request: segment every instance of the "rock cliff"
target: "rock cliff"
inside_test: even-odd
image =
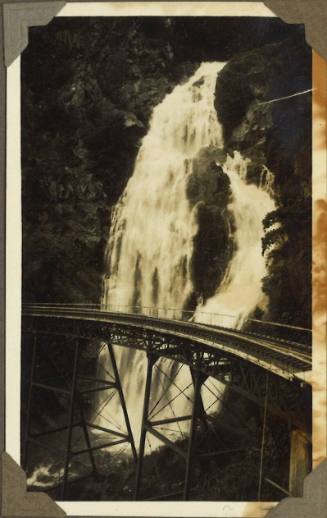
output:
[[[238,150],[252,161],[249,170],[249,180],[259,184],[263,166],[267,166],[274,176],[274,188],[278,209],[264,220],[266,235],[263,241],[263,251],[269,250],[269,276],[264,281],[264,288],[270,299],[268,319],[301,325],[310,326],[311,272],[311,152],[312,103],[311,88],[311,50],[297,40],[288,40],[236,55],[230,60],[219,76],[216,87],[216,106],[219,120],[223,124],[226,151]]]

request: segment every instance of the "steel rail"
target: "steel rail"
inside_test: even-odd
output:
[[[181,309],[182,308],[164,308],[149,306],[114,305],[87,303],[58,303],[46,302],[44,303],[23,303],[23,307],[60,308],[81,309],[100,310],[106,312],[113,312],[118,313],[123,312],[130,314],[142,314],[145,316],[155,316],[153,315],[146,315],[146,311],[152,312],[157,315],[161,312],[167,313],[170,312],[178,312],[192,316],[194,316],[194,311]],[[287,329],[291,329],[311,333],[311,329],[293,325],[270,321],[251,318],[247,318],[245,322],[254,322],[263,325],[270,325]],[[196,314],[211,317],[218,317],[229,318],[237,321],[237,316],[223,313],[200,312]],[[124,307],[124,311],[120,310]]]
[[[303,347],[310,348],[310,344],[305,345],[301,342],[290,341],[273,336],[263,335],[246,330],[240,330],[232,327],[213,325],[188,320],[169,318],[162,318],[156,317],[142,313],[133,313],[121,311],[109,311],[103,308],[99,305],[90,306],[81,304],[80,305],[42,304],[23,304],[22,309],[22,315],[34,310],[53,314],[55,312],[77,312],[83,315],[87,313],[95,314],[116,315],[125,315],[132,316],[136,318],[141,318],[155,320],[162,322],[180,322],[184,324],[190,324],[194,326],[199,326],[211,329],[225,329],[229,331],[234,330],[239,333],[241,332],[244,337],[247,335],[260,337],[266,339],[272,338],[271,339],[279,341],[281,344],[288,343],[292,346],[303,348]],[[245,322],[253,322],[281,327],[285,330],[289,329],[302,331],[310,334],[311,338],[311,330],[304,328],[276,323],[269,322],[252,319],[249,319]],[[229,315],[217,314],[216,316],[233,318]],[[164,311],[171,311],[168,309]],[[210,315],[210,314],[203,313],[203,314]],[[188,313],[194,313],[190,312],[185,312]]]

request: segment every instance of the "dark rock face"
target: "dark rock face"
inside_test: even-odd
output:
[[[311,88],[311,59],[308,47],[291,41],[286,43],[270,45],[238,56],[232,59],[220,74],[216,90],[216,106],[219,119],[223,125],[226,145],[227,149],[238,149],[248,156],[267,160],[266,166],[274,169],[277,176],[280,169],[280,162],[288,158],[293,162],[303,146],[310,147],[309,131],[311,122],[311,94],[278,101],[276,100]]]
[[[167,35],[163,33],[159,40],[147,34],[147,28],[127,19],[93,20],[54,20],[47,29],[32,29],[30,36],[30,43],[23,56],[22,65],[23,94],[22,98],[23,234],[23,297],[25,301],[32,301],[99,302],[101,293],[101,279],[104,269],[104,257],[109,231],[111,209],[121,195],[132,172],[142,137],[146,134],[152,110],[175,85],[188,77],[197,68],[197,63],[186,62],[178,64],[172,59]],[[166,27],[162,21],[161,32]]]
[[[198,230],[194,240],[194,253],[192,261],[192,276],[195,293],[205,299],[213,295],[222,280],[232,253],[232,242],[230,238],[232,222],[227,207],[231,195],[229,178],[223,171],[221,165],[225,162],[226,154],[223,150],[210,147],[202,150],[194,161],[192,174],[189,179],[187,187],[187,197],[195,208],[198,225]]]
[[[215,103],[219,119],[223,126],[226,150],[240,150],[245,157],[251,158],[248,180],[258,183],[262,165],[266,166],[274,173],[276,198],[278,209],[265,220],[266,235],[263,241],[263,251],[269,249],[269,275],[264,281],[264,289],[269,296],[270,304],[267,318],[307,326],[311,324],[311,132],[312,123],[311,114],[312,99],[310,93],[282,100],[278,99],[311,89],[311,52],[304,42],[292,39],[281,43],[266,46],[236,56],[229,61],[217,80]],[[279,228],[271,228],[278,223]]]

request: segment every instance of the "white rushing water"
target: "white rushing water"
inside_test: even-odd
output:
[[[249,161],[244,159],[239,152],[235,152],[233,157],[228,156],[223,168],[231,181],[232,200],[228,208],[234,217],[235,231],[234,237],[235,251],[222,282],[217,288],[215,295],[196,309],[195,320],[199,322],[221,325],[228,327],[240,328],[244,321],[256,307],[265,304],[265,297],[262,291],[261,283],[266,274],[266,261],[262,253],[262,239],[264,235],[262,222],[267,213],[275,210],[275,204],[272,197],[272,176],[268,169],[264,167],[259,186],[247,183],[247,168]]]
[[[187,183],[193,169],[193,161],[201,149],[210,146],[223,149],[222,129],[218,121],[214,104],[214,94],[217,75],[225,64],[219,63],[204,63],[186,83],[178,86],[154,109],[148,133],[144,138],[135,165],[134,172],[113,214],[107,253],[108,272],[106,276],[102,303],[122,311],[142,311],[138,307],[163,308],[159,316],[180,318],[182,309],[193,290],[191,267],[194,237],[197,232],[196,210],[189,202],[186,195]],[[234,222],[234,252],[222,283],[217,287],[215,295],[199,305],[195,312],[194,319],[201,322],[220,323],[211,314],[231,315],[223,320],[225,326],[240,326],[243,320],[259,305],[265,304],[260,282],[266,274],[265,259],[262,255],[263,217],[275,208],[272,196],[272,176],[264,167],[259,186],[247,182],[248,161],[235,151],[221,166],[230,179],[231,199],[228,208]],[[146,363],[146,358],[143,353],[117,347],[116,355],[133,431],[140,430]],[[172,417],[178,405],[178,415],[190,413],[191,386],[178,398],[178,387],[182,390],[192,382],[187,367],[183,367],[157,409],[164,408],[156,418]],[[167,378],[156,370],[153,380],[153,405],[167,384]],[[168,360],[161,360],[157,366],[170,376],[178,367]],[[119,412],[115,403],[105,409],[107,419]],[[214,397],[204,387],[203,394],[206,406],[210,406]],[[105,349],[100,356],[100,369],[109,362]],[[214,392],[221,388],[217,382],[210,380]],[[219,404],[211,406],[211,411],[217,411]],[[177,396],[170,406],[167,401]],[[142,310],[151,314],[152,310]]]
[[[187,83],[177,87],[154,109],[149,131],[144,139],[136,161],[134,172],[114,212],[107,253],[110,277],[106,282],[103,302],[115,306],[143,306],[165,308],[181,308],[187,297],[192,291],[190,272],[190,263],[193,251],[193,238],[197,230],[197,224],[186,196],[187,181],[192,172],[192,160],[202,148],[210,145],[221,146],[222,142],[221,128],[218,123],[213,101],[213,95],[218,71],[224,65],[215,63],[204,63]]]

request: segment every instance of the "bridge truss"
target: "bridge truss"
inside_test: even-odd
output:
[[[79,343],[97,339],[106,343],[109,348],[111,359],[115,365],[113,346],[124,347],[141,350],[147,354],[148,364],[144,400],[139,451],[137,456],[123,394],[121,388],[117,366],[115,381],[119,393],[128,431],[127,437],[121,439],[130,443],[137,464],[135,498],[142,499],[142,480],[146,438],[149,433],[176,453],[185,461],[185,476],[182,494],[184,500],[189,500],[193,468],[196,457],[196,436],[200,426],[206,423],[206,415],[201,395],[201,389],[210,376],[227,385],[229,389],[255,403],[273,415],[285,420],[292,427],[308,432],[311,427],[306,410],[310,396],[310,386],[297,377],[296,372],[302,372],[309,369],[308,355],[304,355],[304,348],[301,343],[289,350],[289,357],[280,352],[281,342],[277,348],[265,349],[254,341],[242,340],[242,349],[239,355],[230,349],[231,336],[223,333],[219,337],[221,348],[211,346],[217,342],[216,331],[209,327],[192,327],[192,337],[183,330],[183,325],[189,328],[187,323],[179,323],[178,331],[174,322],[166,322],[158,326],[158,322],[140,322],[140,316],[135,319],[118,317],[104,318],[102,314],[95,319],[73,313],[57,315],[35,311],[26,311],[23,315],[23,332],[33,336],[69,337]],[[167,358],[189,367],[192,378],[194,391],[191,415],[175,416],[169,419],[155,420],[149,415],[149,407],[151,396],[153,370],[160,358]],[[169,425],[189,421],[189,437],[187,450],[182,449],[158,430],[159,426]],[[69,436],[72,424],[72,411],[68,428],[68,443],[64,484],[65,495],[68,477],[69,445]],[[256,361],[253,361],[254,351],[262,349]],[[234,346],[237,350],[240,346],[234,337]],[[90,445],[87,452],[92,456],[92,449]],[[301,353],[293,355],[294,350]]]

